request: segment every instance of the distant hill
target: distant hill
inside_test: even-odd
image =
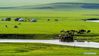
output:
[[[48,4],[36,5],[31,5],[25,6],[11,7],[0,7],[0,9],[65,9],[63,10],[68,9],[99,9],[99,4],[93,3],[68,3],[63,2],[59,3],[52,3]]]

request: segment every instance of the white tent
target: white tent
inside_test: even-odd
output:
[[[21,18],[17,21],[23,22],[24,20],[25,19]]]
[[[29,21],[33,22],[37,22],[37,20],[36,19],[32,19]]]

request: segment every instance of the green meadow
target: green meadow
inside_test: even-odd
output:
[[[98,25],[99,23],[91,22],[86,22],[81,19],[97,18],[99,18],[98,16],[94,16],[99,14],[98,11],[98,10],[74,10],[70,11],[69,9],[69,11],[67,10],[63,11],[65,10],[61,11],[63,10],[37,10],[25,9],[21,10],[21,9],[14,10],[4,9],[5,10],[0,10],[0,28],[1,28],[0,30],[0,34],[35,34],[35,36],[34,37],[38,39],[53,39],[54,36],[55,38],[57,34],[60,34],[60,31],[63,30],[78,30],[82,29],[91,30],[91,33],[87,34],[88,35],[77,37],[77,39],[80,39],[80,37],[83,39],[83,37],[88,38],[90,38],[91,41],[98,41],[99,37],[98,39],[99,31],[99,27]],[[23,22],[15,22],[14,19],[18,17],[26,18],[24,19],[27,21]],[[5,18],[7,17],[11,17],[13,19],[10,21],[1,21],[4,17]],[[32,18],[37,19],[37,22],[30,22],[30,18],[31,20]],[[19,26],[17,27],[19,28],[14,28],[15,25]],[[5,25],[9,26],[6,29]],[[55,21],[55,19],[58,19],[58,21]],[[17,24],[22,23],[19,25]],[[50,19],[50,21],[47,20]]]
[[[50,40],[48,39],[60,39],[56,37],[60,34],[61,29],[62,30],[80,30],[82,29],[87,30],[91,30],[91,32],[87,34],[78,35],[74,36],[74,40],[81,41],[86,41],[99,42],[99,22],[87,22],[81,19],[98,18],[99,18],[99,8],[98,4],[99,2],[97,1],[89,0],[91,1],[76,1],[76,0],[73,2],[74,1],[61,0],[63,1],[57,0],[57,3],[56,0],[51,1],[53,0],[46,1],[44,0],[26,0],[28,1],[20,0],[9,0],[11,1],[6,0],[2,0],[1,2],[0,0],[0,39],[31,39],[35,40],[35,39],[39,40],[44,39]],[[0,43],[0,56],[99,56],[99,49],[97,48],[85,48],[75,47],[59,45],[48,44],[38,43]],[[22,22],[14,21],[16,20],[14,19],[19,17],[26,19],[24,20],[26,21]],[[11,21],[2,21],[3,18],[6,18],[9,17],[11,18]],[[31,19],[35,19],[38,21],[36,22],[30,22]],[[55,19],[58,19],[58,21],[55,21]],[[20,35],[19,37],[16,35]],[[96,53],[95,54],[91,54],[92,53]],[[47,20],[50,19],[50,21]],[[14,27],[17,26],[17,28]],[[89,54],[87,53],[91,53]],[[13,35],[10,35],[11,34]]]
[[[88,22],[83,21],[82,19],[97,18],[99,17],[97,16],[89,16],[85,14],[97,14],[98,16],[98,12],[93,10],[94,11],[90,10],[82,11],[84,10],[79,11],[81,10],[77,11],[56,11],[58,10],[54,11],[53,9],[53,11],[49,10],[0,10],[0,19],[7,18],[5,17],[10,17],[13,19],[10,21],[0,21],[0,29],[1,27],[0,31],[1,35],[2,33],[5,34],[10,34],[8,33],[16,34],[14,33],[21,34],[57,34],[61,31],[59,30],[69,30],[73,29],[77,30],[82,29],[88,29],[92,31],[91,33],[97,34],[99,33],[98,28],[98,23]],[[26,22],[15,22],[14,19],[18,17],[21,17],[26,19]],[[18,23],[21,23],[21,26],[20,24],[18,29],[13,28],[14,25],[18,25]],[[33,18],[38,20],[36,21],[38,22],[30,22],[29,20]],[[3,27],[6,25],[8,25],[8,28]],[[58,20],[56,23],[55,19],[59,19]],[[46,21],[49,19],[50,19],[50,21]]]
[[[0,56],[98,56],[99,54],[99,50],[98,52],[99,49],[89,48],[84,48],[74,47],[64,46],[54,45],[48,44],[34,43],[1,43],[0,46]],[[84,54],[86,53],[97,53],[95,54]]]

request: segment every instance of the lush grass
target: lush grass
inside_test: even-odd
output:
[[[0,15],[1,15],[0,19],[7,17],[12,17],[12,20],[10,21],[0,21],[0,34],[38,34],[34,37],[37,37],[38,40],[38,37],[43,37],[39,39],[43,39],[47,38],[50,39],[50,37],[54,37],[56,36],[51,36],[49,37],[50,34],[54,34],[53,35],[61,33],[59,32],[64,29],[65,30],[74,30],[72,29],[77,30],[82,29],[91,30],[91,33],[88,35],[99,35],[99,27],[98,25],[99,23],[95,23],[82,21],[82,19],[93,18],[99,18],[98,16],[94,16],[99,14],[98,11],[99,10],[83,10],[75,11],[77,10],[71,11],[67,11],[51,10],[0,10]],[[14,19],[15,18],[17,17],[21,17],[26,19],[28,21],[26,22],[15,22]],[[29,18],[30,20],[31,18],[35,18],[39,21],[37,22],[29,22]],[[19,26],[17,27],[19,28],[14,28],[15,25]],[[47,36],[42,35],[44,36],[40,36],[40,34],[44,34]],[[51,19],[48,23],[47,19]],[[60,20],[56,22],[55,19],[56,19]],[[5,25],[9,26],[6,29]],[[91,14],[92,14],[91,16],[87,16]],[[19,25],[17,24],[22,23]],[[89,36],[90,37],[85,37],[87,38],[91,37]]]
[[[94,10],[96,9],[92,10],[94,9],[90,10],[86,9],[87,10],[71,10],[73,11],[69,10],[62,10],[64,11],[60,10],[39,10],[25,9],[0,9],[0,16],[3,17],[1,16],[8,17],[6,16],[11,17],[9,16],[14,17],[40,17],[40,18],[44,17],[42,18],[47,17],[59,17],[63,18],[64,17],[69,17],[70,20],[70,18],[73,19],[77,19],[81,18],[90,17],[99,17],[97,16],[93,16],[95,15],[91,16],[93,15],[89,16],[85,15],[86,14],[99,14],[98,12],[99,10]],[[77,18],[77,17],[78,17],[79,18]],[[65,18],[65,19],[66,19],[67,18]]]
[[[19,24],[19,22],[15,22],[11,21],[13,22],[8,22],[0,21],[0,25],[1,23],[0,28],[1,28],[0,31],[1,34],[8,34],[6,33],[11,34],[58,34],[61,30],[65,29],[63,30],[69,30],[73,29],[77,30],[82,29],[91,30],[91,33],[96,34],[98,34],[99,32],[98,26],[99,28],[98,23],[94,23],[81,21],[73,21],[67,20],[61,21],[61,20],[58,22],[53,21],[49,22],[45,21],[43,22],[35,22],[37,23],[29,22],[21,22],[21,25],[17,25]],[[17,27],[19,28],[14,28],[15,25],[19,26]],[[5,25],[9,25],[8,26],[6,29]]]
[[[99,42],[99,36],[98,38],[99,34],[98,23],[94,23],[81,21],[77,20],[79,21],[72,20],[74,21],[70,20],[66,20],[57,22],[54,21],[48,22],[47,23],[46,18],[43,22],[42,20],[34,23],[32,22],[21,22],[21,25],[17,25],[19,24],[19,22],[15,22],[13,21],[9,22],[5,22],[1,21],[0,23],[1,25],[0,26],[1,30],[0,28],[0,34],[33,34],[33,37],[24,37],[24,39],[53,39],[59,35],[55,35],[58,34],[59,34],[62,29],[69,30],[73,29],[77,30],[81,29],[92,30],[90,31],[92,32],[87,35],[81,37],[79,36],[78,36],[74,39],[84,40],[91,41],[95,41]],[[7,38],[18,38],[23,39],[23,37],[10,37],[10,36]],[[19,26],[17,27],[19,28],[14,28],[15,25]],[[8,26],[6,29],[5,25],[9,25]],[[1,38],[3,38],[2,36]]]
[[[31,43],[1,43],[0,46],[0,56],[98,56],[99,54],[99,53],[98,49],[86,48],[79,48],[75,47],[63,46],[53,45],[49,44],[45,44]],[[87,55],[89,54],[83,54],[88,52],[92,52],[97,54],[91,54]]]

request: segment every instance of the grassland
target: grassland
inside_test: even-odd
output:
[[[44,22],[35,22],[37,23],[29,22],[21,22],[21,25],[18,25],[18,23],[20,22],[3,22],[5,21],[1,22],[3,21],[0,22],[1,24],[0,28],[1,26],[1,31],[0,29],[1,33],[0,31],[1,35],[3,33],[4,34],[8,34],[6,33],[10,34],[8,33],[13,34],[58,34],[61,30],[65,29],[66,30],[76,29],[74,30],[84,29],[88,29],[92,31],[92,33],[97,33],[98,34],[99,33],[98,29],[98,25],[97,27],[98,23],[94,23],[79,21],[74,21],[64,20],[66,21],[52,22],[46,22],[48,21]],[[18,28],[14,28],[15,25],[17,25],[20,27]],[[5,27],[5,25],[8,25],[8,28]]]
[[[87,10],[83,11],[85,10],[73,11],[67,11],[51,10],[10,10],[4,9],[6,10],[0,10],[0,19],[4,18],[6,17],[10,17],[13,19],[10,21],[2,21],[0,20],[0,34],[36,34],[36,36],[33,36],[37,38],[35,39],[53,39],[53,37],[57,37],[55,35],[60,33],[60,30],[68,30],[75,29],[73,30],[86,29],[91,30],[91,33],[87,35],[78,37],[76,38],[81,40],[83,39],[87,39],[87,41],[95,41],[99,42],[99,25],[98,25],[99,23],[95,23],[82,21],[82,19],[93,18],[99,18],[98,16],[90,15],[92,16],[85,15],[88,14],[95,14],[99,15],[98,10]],[[98,56],[99,54],[99,53],[98,49],[87,48],[83,48],[71,47],[65,46],[51,45],[47,44],[27,43],[0,43],[0,56]],[[21,17],[26,19],[28,21],[26,22],[15,22],[14,19],[15,18],[17,17]],[[86,52],[94,52],[98,54],[95,55],[89,55],[83,54]],[[37,22],[29,22],[28,20],[32,18],[34,18],[38,20]],[[58,19],[59,21],[56,22],[54,19]],[[19,28],[14,28],[15,25],[19,26],[17,27]],[[47,21],[47,19],[51,19],[51,21]],[[5,25],[9,26],[6,29]],[[19,25],[17,24],[22,23]],[[27,38],[29,38],[28,36]]]
[[[64,46],[60,46],[56,45],[46,44],[32,43],[0,43],[0,56],[98,56],[99,54],[99,53],[98,49],[88,48],[80,48],[74,47]],[[83,53],[87,53],[90,52],[97,53],[95,54],[85,54]]]
[[[45,38],[48,39],[46,38],[50,39],[51,36],[49,38],[49,35],[53,34],[51,35],[53,36],[51,37],[56,37],[54,36],[53,35],[59,34],[61,30],[72,30],[70,29],[74,30],[72,29],[77,30],[82,29],[91,30],[91,32],[87,38],[89,38],[91,34],[92,35],[93,35],[96,37],[94,38],[99,39],[99,38],[94,35],[97,35],[97,36],[99,35],[99,31],[98,27],[99,29],[98,23],[88,22],[83,21],[82,19],[93,18],[99,18],[98,16],[94,16],[99,14],[98,11],[99,10],[79,10],[69,11],[53,10],[30,10],[26,9],[22,10],[10,10],[4,9],[6,10],[0,10],[0,17],[1,15],[0,19],[7,17],[11,17],[13,19],[10,21],[0,21],[0,34],[36,34],[37,39],[38,39],[40,38],[38,37],[43,37],[39,39],[45,39]],[[14,19],[15,18],[17,17],[21,17],[26,19],[26,22],[15,22]],[[38,20],[37,22],[29,22],[29,18],[30,19],[33,18],[34,18]],[[19,26],[17,27],[19,28],[14,28],[15,25]],[[41,35],[39,34],[43,34],[48,35],[48,36]],[[56,22],[55,19],[56,19],[60,20]],[[5,25],[9,26],[6,29]],[[50,21],[47,21],[47,19],[50,19]],[[17,25],[20,23],[21,23],[21,25]],[[92,40],[93,38],[93,37],[90,38],[92,38],[91,40],[94,41]],[[86,15],[89,14],[91,15]],[[54,38],[51,38],[51,40],[52,39]],[[96,15],[93,15],[94,14]]]
[[[26,37],[27,40],[28,39],[52,39],[57,36],[56,35],[60,33],[60,30],[70,30],[72,29],[77,30],[82,29],[91,30],[91,33],[87,34],[83,36],[76,36],[76,38],[74,38],[82,41],[82,39],[86,39],[88,41],[95,41],[99,42],[99,23],[95,23],[82,21],[82,19],[93,18],[99,18],[99,16],[95,16],[98,15],[99,15],[98,10],[93,9],[87,10],[88,9],[84,10],[63,10],[65,11],[56,9],[54,10],[40,10],[24,9],[3,9],[1,10],[0,8],[0,34],[33,34],[33,38],[30,38],[30,36]],[[88,48],[68,47],[70,46],[61,46],[48,44],[34,43],[0,43],[0,56],[97,56],[99,55],[99,51],[98,49]],[[14,19],[15,18],[17,17],[21,17],[26,19],[26,22],[15,22]],[[6,17],[10,17],[13,19],[10,21],[1,21],[2,18],[6,18]],[[37,19],[37,22],[29,22],[29,18],[30,19],[33,18]],[[91,54],[83,54],[88,52],[92,52],[97,54],[89,55]],[[19,28],[14,28],[15,25],[19,26],[17,27]],[[55,19],[56,19],[60,20],[56,22]],[[15,38],[15,36],[13,37],[7,37],[10,38]],[[47,19],[50,19],[50,21],[47,21]],[[9,27],[5,27],[6,24]],[[25,39],[25,38],[22,37],[21,38]],[[0,37],[0,38],[4,38],[2,37]],[[21,23],[20,25],[18,24]]]
[[[31,22],[21,22],[22,26],[21,24],[18,29],[14,29],[13,27],[14,25],[18,25],[19,22],[16,22],[12,20],[13,21],[8,22],[0,21],[1,26],[0,27],[1,27],[1,31],[0,33],[5,33],[5,34],[9,32],[10,33],[15,33],[19,34],[17,33],[22,34],[20,33],[24,34],[28,33],[29,34],[55,34],[59,33],[60,30],[65,29],[63,30],[74,29],[88,29],[92,30],[92,33],[99,33],[98,28],[98,23],[85,22],[80,19],[95,18],[99,17],[97,16],[87,16],[84,14],[98,14],[97,11],[90,11],[92,10],[86,11],[70,11],[72,12],[64,11],[54,11],[46,10],[48,11],[44,10],[46,11],[42,10],[39,11],[35,10],[37,11],[32,10],[34,11],[30,10],[4,10],[2,11],[1,9],[0,13],[1,17],[0,17],[1,19],[7,17],[12,17],[12,19],[16,18],[17,17],[22,17],[26,19],[28,19],[35,18],[39,21],[35,23]],[[59,19],[59,21],[57,22],[54,21],[54,19]],[[4,28],[4,25],[8,25],[8,28]],[[47,19],[51,19],[52,20],[48,22]]]

